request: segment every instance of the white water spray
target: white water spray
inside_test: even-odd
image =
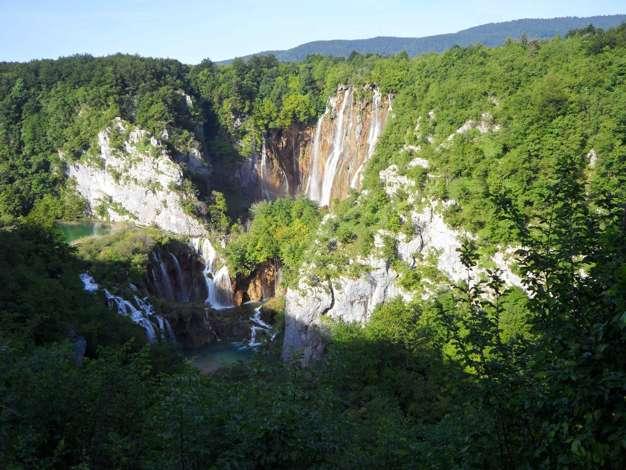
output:
[[[160,272],[160,283],[163,291],[162,296],[168,300],[176,300],[174,290],[171,284],[169,276],[165,264],[161,258],[158,251],[153,251],[152,255],[155,262],[159,268]]]
[[[178,286],[180,295],[179,296],[181,301],[189,301],[189,295],[185,290],[185,286],[183,278],[182,270],[178,259],[174,253],[168,252],[172,260],[173,260],[176,272]]]
[[[80,280],[82,281],[84,290],[88,292],[94,292],[98,290],[99,289],[99,285],[95,282],[95,280],[92,276],[87,273],[84,273],[80,274]]]
[[[275,338],[277,333],[273,330],[272,326],[263,321],[261,317],[262,313],[262,307],[261,305],[254,309],[254,315],[249,319],[252,323],[250,337],[250,339],[247,346],[250,348],[254,348],[262,345],[263,343],[257,340],[257,334],[260,333],[267,334],[272,342]]]

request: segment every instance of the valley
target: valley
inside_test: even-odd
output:
[[[492,48],[476,45],[421,56],[353,54],[346,58],[312,55],[298,62],[282,62],[270,55],[218,65],[207,59],[198,65],[120,54],[106,57],[78,56],[0,65],[0,467],[13,468],[621,468],[626,454],[625,286],[626,247],[626,25],[604,31],[590,26],[550,40],[520,39]]]

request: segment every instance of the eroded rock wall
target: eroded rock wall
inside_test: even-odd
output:
[[[68,176],[76,182],[76,189],[86,200],[94,215],[114,221],[129,221],[138,225],[153,226],[177,234],[192,237],[204,236],[207,232],[202,223],[184,209],[195,202],[187,199],[182,191],[183,177],[182,169],[165,151],[154,138],[149,138],[145,131],[137,129],[130,131],[121,148],[115,148],[112,142],[112,132],[125,132],[128,124],[116,119],[113,128],[102,130],[98,135],[99,154],[70,164],[68,168]]]

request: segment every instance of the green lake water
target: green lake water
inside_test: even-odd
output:
[[[197,368],[204,373],[212,373],[219,369],[237,364],[239,362],[244,362],[250,360],[255,353],[253,350],[247,349],[241,350],[239,345],[228,342],[213,344],[188,352],[187,356],[193,366]]]
[[[72,243],[83,238],[94,236],[100,236],[108,234],[112,231],[112,226],[96,222],[67,223],[61,222],[56,225],[62,235],[64,240],[68,243]]]

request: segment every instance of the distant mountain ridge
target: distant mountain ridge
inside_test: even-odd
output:
[[[313,54],[341,57],[348,57],[352,52],[391,55],[405,51],[411,56],[434,52],[442,52],[456,45],[467,46],[474,44],[481,44],[491,47],[499,46],[509,38],[517,39],[526,34],[529,39],[546,39],[565,34],[573,29],[583,28],[591,24],[595,27],[605,29],[614,27],[626,21],[626,15],[608,15],[604,16],[580,17],[568,17],[545,19],[524,19],[480,25],[454,33],[415,38],[391,37],[380,37],[352,40],[327,40],[310,42],[285,50],[264,51],[241,57],[245,59],[258,55],[274,55],[281,61],[300,61]],[[230,63],[231,59],[219,63]]]

